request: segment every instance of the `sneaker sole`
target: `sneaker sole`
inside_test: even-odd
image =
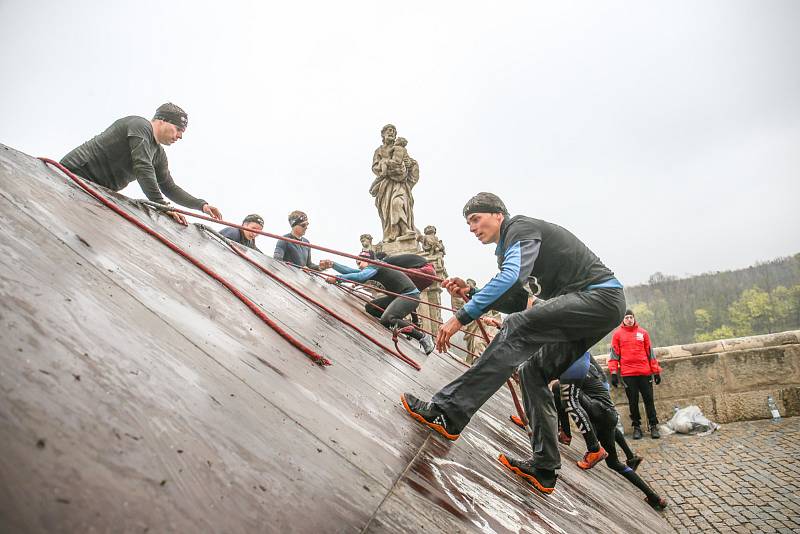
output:
[[[433,423],[431,423],[426,420],[420,415],[413,411],[408,404],[404,395],[401,395],[401,400],[404,407],[411,417],[430,428],[449,440],[454,441],[460,437],[460,434],[450,434],[445,430],[443,426]]]
[[[514,473],[532,485],[539,491],[545,494],[551,494],[554,490],[554,488],[548,488],[544,486],[534,477],[511,465],[507,458],[504,454],[500,454],[498,458],[499,462]]]
[[[578,467],[584,470],[588,470],[592,468],[600,462],[608,457],[608,452],[604,450],[603,455],[602,455],[594,461],[592,462],[578,461],[577,464]]]

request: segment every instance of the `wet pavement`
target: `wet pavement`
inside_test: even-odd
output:
[[[723,425],[721,429],[708,436],[669,435],[659,440],[652,440],[646,434],[644,439],[630,442],[635,451],[646,456],[638,471],[669,499],[673,505],[664,512],[664,516],[675,531],[682,533],[710,532],[743,533],[749,532],[778,533],[800,532],[800,416],[774,423],[770,420],[740,422]]]

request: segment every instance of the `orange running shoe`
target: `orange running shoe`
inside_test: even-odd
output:
[[[525,429],[525,425],[518,415],[510,415],[509,417],[512,422],[516,425],[524,430]]]
[[[461,428],[456,432],[449,428],[445,414],[431,403],[424,402],[409,393],[405,393],[401,395],[402,404],[411,417],[432,429],[451,441],[457,440],[460,436]]]
[[[578,467],[584,470],[590,469],[596,465],[599,462],[607,458],[608,454],[605,449],[601,446],[596,452],[587,452],[584,456],[583,460],[577,462]]]
[[[557,477],[554,471],[546,471],[535,468],[530,460],[519,460],[500,454],[498,458],[499,462],[541,492],[548,495],[554,491]]]

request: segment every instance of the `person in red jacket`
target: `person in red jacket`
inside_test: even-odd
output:
[[[648,332],[637,324],[633,311],[629,309],[625,313],[622,324],[613,334],[608,366],[612,387],[618,387],[621,375],[628,400],[633,430],[633,439],[642,439],[642,434],[639,407],[639,394],[641,393],[644,403],[652,439],[659,439],[658,420],[653,397],[653,381],[657,386],[661,381],[661,368],[653,352]]]

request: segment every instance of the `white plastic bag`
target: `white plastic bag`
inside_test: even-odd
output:
[[[695,405],[690,405],[677,411],[673,416],[664,426],[670,430],[667,434],[675,432],[684,434],[705,435],[709,434],[719,428],[719,425],[711,421],[703,415],[699,407]]]

